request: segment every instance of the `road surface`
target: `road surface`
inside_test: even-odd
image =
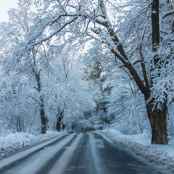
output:
[[[0,174],[160,174],[160,172],[156,171],[152,166],[148,165],[144,162],[133,156],[129,153],[114,145],[110,143],[100,135],[92,133],[88,133],[84,134],[73,134],[60,138],[54,142],[29,156],[23,159],[11,164],[10,166],[0,169]],[[18,157],[23,156],[18,152],[17,157],[13,156],[14,160]],[[2,161],[0,161],[0,164],[4,162],[8,162],[9,159],[5,159]]]

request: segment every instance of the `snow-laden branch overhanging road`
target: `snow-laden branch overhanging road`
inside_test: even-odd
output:
[[[39,150],[34,151],[33,149],[37,147],[29,149],[34,152],[24,158],[21,154],[23,153],[26,154],[26,151],[22,152],[11,157],[11,162],[8,166],[3,168],[3,165],[9,161],[9,159],[5,159],[0,162],[1,170],[0,174],[116,174],[114,173],[123,174],[161,174],[153,167],[149,165],[144,161],[142,161],[129,153],[125,150],[112,144],[100,134],[91,133],[82,134],[74,134],[63,136],[48,142]],[[17,162],[12,163],[12,159],[14,160],[18,159]],[[19,160],[21,156],[22,160]]]

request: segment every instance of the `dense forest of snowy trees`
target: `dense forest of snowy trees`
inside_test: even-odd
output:
[[[171,0],[18,0],[18,8],[9,10],[9,21],[0,23],[0,55],[1,59],[0,64],[0,130],[2,133],[15,132],[31,132],[40,131],[45,134],[48,129],[57,129],[58,131],[62,128],[78,130],[86,130],[103,129],[110,125],[114,125],[118,129],[128,134],[138,133],[148,130],[152,135],[151,142],[157,144],[167,144],[169,135],[173,135],[174,127],[173,123],[174,119],[173,105],[174,97],[174,22],[174,2]]]

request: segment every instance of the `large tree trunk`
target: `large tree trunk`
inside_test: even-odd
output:
[[[147,108],[147,111],[151,127],[152,131],[152,144],[166,144],[168,143],[167,128],[167,103],[165,100],[164,103],[160,103],[160,108],[159,108],[155,105],[159,103],[156,103],[155,99],[152,99],[151,101],[146,104]],[[160,46],[160,13],[159,15],[160,1],[158,0],[153,0],[152,3],[151,22],[152,20],[152,50],[155,55],[153,59],[153,63],[154,67],[158,74],[156,75],[160,76],[161,70],[161,60],[158,50]],[[153,87],[153,80],[152,78],[152,84],[151,84]],[[149,101],[147,97],[144,97],[148,100],[145,101]],[[152,71],[154,70],[152,69],[151,69]],[[149,94],[148,97],[150,96]]]
[[[152,136],[151,141],[152,144],[168,144],[167,126],[167,108],[166,103],[162,104],[160,108],[160,110],[158,107],[154,106],[155,101],[150,101],[150,102],[146,104],[147,111],[149,120],[150,123]]]
[[[44,100],[43,96],[40,96],[40,112],[41,128],[41,133],[44,134],[47,132],[48,124],[48,119],[45,112]],[[37,90],[40,95],[41,95],[42,86],[41,83],[41,75],[39,70],[39,72],[33,71],[35,72],[35,76],[37,84]]]
[[[33,57],[33,63],[32,70],[34,74],[36,82],[36,89],[39,95],[40,95],[39,100],[39,110],[41,125],[41,133],[44,134],[47,132],[48,126],[48,118],[45,112],[44,99],[44,98],[41,93],[42,91],[41,73],[41,72],[40,68],[39,71],[36,63],[37,49],[36,51],[33,47],[32,53],[33,55],[32,59]]]
[[[45,113],[44,106],[44,102],[42,96],[40,99],[40,112],[41,126],[41,133],[44,134],[47,132],[48,124],[48,119]]]

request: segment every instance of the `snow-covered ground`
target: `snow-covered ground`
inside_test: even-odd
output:
[[[48,133],[46,134],[42,134],[36,135],[28,133],[11,133],[5,136],[0,136],[0,159],[1,159],[20,150],[21,149],[31,146],[32,146],[47,140],[60,134],[60,133],[53,131],[48,131]]]
[[[141,133],[143,134],[131,135],[127,135],[123,134],[117,130],[113,128],[109,129],[107,129],[103,131],[104,135],[112,141],[113,143],[118,144],[118,143],[122,145],[125,148],[130,151],[137,156],[145,158],[147,161],[158,167],[162,170],[165,171],[169,171],[172,173],[174,173],[174,138],[171,138],[168,145],[152,145],[150,142],[150,136],[147,132]]]

